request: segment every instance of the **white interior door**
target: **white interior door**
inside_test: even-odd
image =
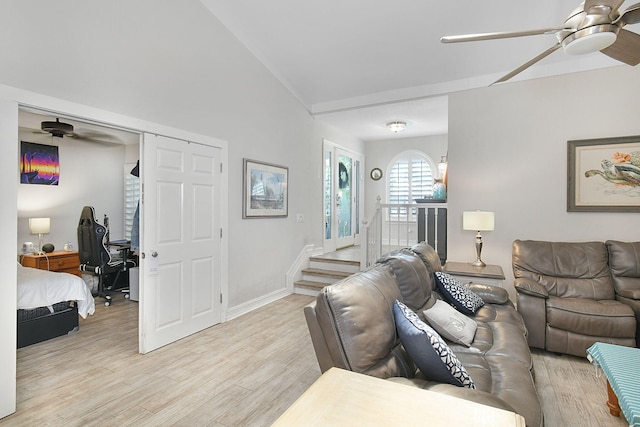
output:
[[[140,353],[145,353],[211,326],[221,321],[221,270],[220,255],[221,251],[220,206],[220,148],[144,133],[142,163],[143,191],[141,210],[141,269],[139,332]]]

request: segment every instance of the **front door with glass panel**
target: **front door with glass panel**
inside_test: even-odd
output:
[[[359,233],[360,201],[361,182],[360,178],[361,160],[359,155],[341,149],[325,141],[324,158],[324,219],[325,249],[329,251],[356,244]]]

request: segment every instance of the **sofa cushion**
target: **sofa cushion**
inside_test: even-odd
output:
[[[417,315],[404,304],[396,300],[394,304],[394,314],[397,331],[401,341],[409,355],[425,377],[432,380],[470,388],[475,388],[474,382],[456,356],[435,330],[419,319]]]
[[[400,342],[395,328],[393,307],[395,300],[401,298],[391,267],[384,265],[377,265],[372,268],[355,274],[333,285],[327,286],[317,295],[315,312],[319,327],[321,328],[328,351],[332,356],[334,366],[381,378],[396,376],[412,377],[415,373],[416,367]]]
[[[497,286],[477,283],[471,282],[465,285],[469,290],[473,292],[481,298],[485,303],[498,304],[511,304],[509,297],[508,291],[505,289]]]
[[[445,299],[463,313],[469,315],[473,315],[478,309],[484,305],[484,301],[478,296],[452,277],[450,274],[441,272],[436,272],[435,275],[438,288]]]
[[[378,262],[390,265],[397,280],[398,287],[402,296],[402,302],[415,312],[424,309],[435,287],[433,276],[427,270],[425,265],[419,257],[409,250],[401,250],[387,255],[381,258]]]
[[[459,312],[444,301],[440,300],[436,300],[435,304],[429,309],[423,311],[424,316],[428,322],[440,335],[449,340],[469,347],[473,340],[476,332],[477,326],[476,322],[472,319]]]
[[[553,242],[525,240],[515,240],[513,244],[512,265],[515,278],[529,278],[543,285],[551,296],[574,298],[585,298],[597,300],[608,299],[614,299],[614,289],[609,269],[607,249],[603,242]]]
[[[442,270],[441,261],[439,256],[435,249],[425,242],[421,242],[411,248],[411,251],[415,253],[422,260],[426,267],[428,271],[432,274],[436,272]]]
[[[608,249],[609,261],[614,286],[617,294],[623,297],[633,299],[640,299],[640,242],[625,242],[610,240],[605,242]]]
[[[608,300],[596,301],[588,299],[574,298],[564,298],[550,297],[547,301],[546,307],[547,323],[548,327],[554,328],[590,336],[624,338],[635,337],[635,315],[630,307],[616,300]]]

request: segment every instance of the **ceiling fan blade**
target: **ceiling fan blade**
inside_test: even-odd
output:
[[[606,6],[610,7],[612,11],[617,10],[622,4],[625,0],[585,0],[584,5],[584,11],[587,12],[593,7],[598,6]]]
[[[636,33],[623,29],[620,29],[615,42],[610,46],[599,51],[612,58],[629,65],[634,66],[640,63],[640,35]]]
[[[546,34],[552,34],[565,29],[569,29],[564,27],[557,27],[522,31],[506,32],[498,32],[449,36],[444,36],[439,40],[443,43],[453,43],[473,41],[492,40],[496,39],[520,37],[526,36]]]
[[[557,43],[551,47],[540,54],[514,70],[493,83],[491,85],[498,83],[506,81],[538,62],[544,58],[557,50],[561,47],[561,43]]]
[[[621,16],[618,21],[623,23],[623,25],[635,24],[640,22],[640,3],[638,3],[633,5],[626,9],[626,10]]]

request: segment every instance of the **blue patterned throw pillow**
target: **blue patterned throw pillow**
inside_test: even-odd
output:
[[[475,389],[475,385],[468,373],[457,357],[436,331],[421,320],[414,312],[401,302],[396,300],[394,304],[394,312],[396,327],[401,341],[407,352],[421,372],[429,379],[440,382]]]
[[[469,315],[474,315],[477,310],[484,305],[484,301],[476,294],[457,281],[449,274],[441,272],[435,272],[436,281],[439,289],[445,300],[456,307],[461,313]]]

